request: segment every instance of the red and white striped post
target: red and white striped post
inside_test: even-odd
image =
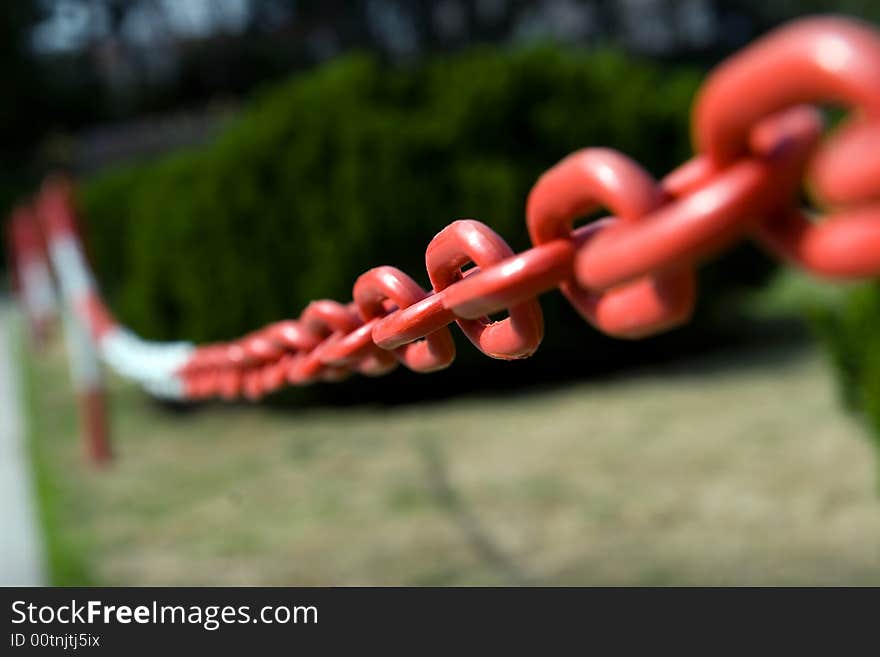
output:
[[[62,292],[64,334],[68,352],[72,382],[78,397],[83,439],[87,456],[96,464],[103,465],[111,458],[111,454],[104,386],[97,345],[101,336],[108,328],[108,320],[89,269],[85,261],[73,208],[71,187],[64,178],[50,178],[44,185],[36,201],[38,215],[47,237],[50,259]]]
[[[45,342],[57,312],[54,288],[47,260],[46,248],[39,225],[32,210],[26,206],[19,206],[14,210],[8,226],[9,269],[12,275],[13,287],[26,317],[33,343],[40,346]]]

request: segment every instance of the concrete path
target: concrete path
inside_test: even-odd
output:
[[[0,297],[0,586],[32,586],[43,585],[47,582],[44,554],[37,520],[32,477],[25,439],[26,430],[21,389],[20,352],[21,346],[15,324],[18,317],[8,300]]]

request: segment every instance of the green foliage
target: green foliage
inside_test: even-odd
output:
[[[295,315],[312,298],[350,299],[352,282],[367,268],[393,263],[426,285],[423,250],[435,233],[456,218],[471,217],[489,224],[517,250],[528,246],[523,210],[528,191],[541,172],[575,149],[590,145],[617,147],[660,176],[688,158],[688,109],[700,77],[694,70],[661,68],[608,51],[588,53],[547,48],[516,51],[483,48],[405,68],[389,69],[367,56],[348,57],[262,93],[220,140],[208,147],[177,154],[149,164],[99,176],[85,184],[80,193],[99,276],[122,320],[148,337],[211,340],[231,337],[270,321]],[[549,330],[545,346],[583,354],[609,344],[577,320],[557,297],[544,302]],[[719,309],[738,274],[767,268],[747,255],[747,266],[710,276],[712,305]]]
[[[854,287],[840,302],[813,308],[811,313],[815,330],[825,345],[837,373],[842,399],[847,407],[864,417],[871,429],[876,443],[880,448],[880,341],[877,334],[877,327],[880,323],[880,284],[872,283]]]

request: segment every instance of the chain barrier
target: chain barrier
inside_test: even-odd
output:
[[[401,365],[416,372],[432,372],[451,365],[456,352],[449,326],[455,322],[475,347],[490,358],[510,360],[529,357],[538,349],[545,329],[537,296],[558,288],[589,324],[619,338],[642,338],[687,322],[696,301],[696,269],[701,262],[738,240],[752,237],[783,259],[824,277],[860,278],[880,276],[880,32],[848,18],[818,17],[794,21],[757,41],[713,70],[697,95],[692,120],[696,156],[658,182],[627,155],[605,148],[586,148],[567,157],[540,177],[527,199],[526,220],[532,248],[517,254],[488,226],[472,219],[458,220],[441,230],[427,247],[425,259],[430,292],[398,268],[380,265],[356,279],[349,304],[324,299],[310,303],[298,318],[277,322],[231,342],[200,346],[146,342],[118,325],[103,303],[85,259],[77,231],[70,184],[56,178],[47,180],[34,203],[35,212],[48,243],[48,257],[65,299],[75,307],[106,364],[158,396],[194,400],[213,397],[257,399],[283,386],[342,380],[354,373],[377,377]],[[823,141],[822,102],[851,109],[844,124]],[[798,205],[804,180],[827,215],[813,218]],[[18,270],[40,247],[12,236]],[[613,215],[575,228],[575,223],[603,208]],[[491,322],[488,316],[504,311],[506,318]]]

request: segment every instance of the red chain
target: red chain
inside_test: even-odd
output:
[[[426,267],[432,290],[427,292],[405,273],[388,265],[371,269],[356,280],[349,305],[327,300],[312,302],[298,319],[278,322],[234,342],[199,347],[181,372],[187,397],[257,398],[284,385],[338,380],[355,371],[372,377],[391,371],[399,363],[419,373],[446,368],[456,356],[449,325],[455,321],[476,348],[492,358],[517,359],[533,355],[543,338],[543,318],[536,296],[558,287],[587,321],[607,334],[633,339],[675,327],[690,318],[696,295],[696,267],[707,257],[743,237],[753,236],[776,253],[818,274],[835,277],[873,277],[880,274],[880,35],[867,25],[844,18],[811,18],[795,22],[754,43],[715,70],[700,91],[692,117],[697,156],[659,182],[628,157],[613,150],[592,148],[570,155],[539,178],[527,199],[526,220],[533,247],[517,255],[490,227],[473,220],[456,221],[437,234],[426,250]],[[853,110],[847,122],[822,144],[822,115],[808,103],[842,103]],[[833,210],[820,221],[810,220],[796,202],[805,176],[819,201]],[[575,222],[601,208],[615,215],[575,228]],[[486,317],[503,310],[507,318],[493,322]]]

